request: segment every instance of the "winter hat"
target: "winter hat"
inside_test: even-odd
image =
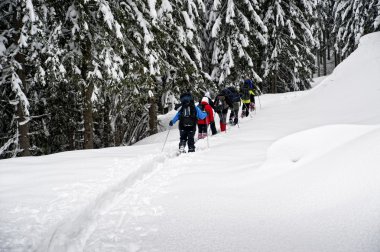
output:
[[[201,102],[205,102],[208,103],[208,101],[209,101],[207,97],[203,97],[201,101]]]

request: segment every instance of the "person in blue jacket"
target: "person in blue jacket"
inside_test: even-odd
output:
[[[192,96],[188,91],[180,96],[181,104],[180,109],[170,122],[168,126],[173,126],[179,119],[179,127],[180,137],[179,150],[180,154],[185,152],[186,142],[188,145],[188,152],[195,152],[194,138],[196,130],[196,127],[198,119],[205,119],[208,114],[204,112],[194,104],[194,100]]]

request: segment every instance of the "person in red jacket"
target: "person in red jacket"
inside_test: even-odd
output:
[[[203,97],[200,104],[198,105],[202,111],[206,112],[207,113],[207,117],[206,118],[201,120],[200,118],[198,121],[198,139],[202,139],[206,137],[207,137],[207,133],[208,125],[212,122],[214,122],[214,116],[212,107],[209,105],[207,97]]]

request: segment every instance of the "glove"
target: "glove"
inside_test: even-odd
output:
[[[172,125],[173,127],[173,122],[171,120],[169,123],[170,128]]]

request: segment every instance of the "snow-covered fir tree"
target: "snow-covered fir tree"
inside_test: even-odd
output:
[[[122,69],[124,62],[122,58],[124,48],[122,43],[124,38],[121,25],[115,13],[120,7],[117,1],[108,1],[104,0],[94,1],[68,0],[56,6],[58,12],[65,14],[62,30],[64,37],[64,46],[66,53],[62,59],[63,64],[67,73],[67,80],[68,85],[79,85],[72,90],[80,90],[82,99],[84,138],[83,148],[94,148],[94,134],[93,103],[96,99],[97,91],[106,91],[108,86],[121,82],[124,78],[124,73]]]
[[[310,23],[314,14],[314,1],[305,0],[301,1],[289,0],[290,1],[275,0],[265,1],[263,6],[265,13],[264,22],[268,29],[268,45],[266,49],[266,58],[263,64],[265,82],[263,88],[265,92],[285,92],[297,90],[304,90],[309,88],[315,64],[315,57],[313,50],[317,44],[314,38],[312,29]]]
[[[255,0],[228,0],[226,1],[212,0],[205,5],[212,9],[209,12],[209,20],[206,28],[209,38],[209,47],[212,52],[211,56],[210,75],[211,79],[221,85],[229,85],[239,83],[242,78],[251,78],[261,82],[261,78],[257,73],[260,63],[259,55],[261,47],[267,44],[266,34],[268,29],[258,14],[259,9],[259,3]]]
[[[358,0],[336,0],[334,6],[334,34],[336,38],[335,44],[335,48],[341,57],[345,58],[355,49],[358,44],[361,37],[366,34],[380,29],[379,25],[380,23],[379,10],[380,0],[370,0],[366,1]]]
[[[46,7],[43,0],[34,1],[28,0],[6,0],[0,2],[0,70],[1,74],[0,85],[0,97],[1,108],[0,112],[1,124],[0,156],[26,156],[31,154],[30,131],[31,122],[37,116],[33,110],[40,98],[40,90],[46,83],[45,78],[46,68],[44,69],[42,64],[40,55],[44,49],[46,35],[42,18],[47,15]]]
[[[333,37],[331,35],[333,27],[332,25],[333,17],[332,12],[334,1],[330,0],[316,0],[316,5],[314,17],[314,21],[312,27],[313,32],[316,42],[316,52],[315,52],[317,60],[317,72],[318,76],[327,75],[327,61],[331,59],[333,41]]]
[[[162,51],[166,51],[162,56],[163,65],[166,72],[166,84],[162,94],[166,95],[167,91],[171,90],[178,94],[189,89],[196,92],[204,86],[202,71],[203,67],[202,46],[203,24],[205,13],[205,7],[202,0],[187,0],[183,1],[175,0],[163,0],[157,9],[159,30],[157,34],[157,38],[162,46]]]
[[[254,78],[266,92],[283,92],[308,89],[316,62],[325,75],[327,58],[331,56],[330,46],[334,44],[334,52],[340,56],[345,57],[354,50],[361,36],[380,29],[380,0],[327,0],[183,0],[72,0],[66,1],[44,0],[2,0],[0,7],[0,158],[28,155],[37,155],[84,148],[98,148],[131,144],[157,131],[157,114],[172,108],[181,92],[191,90],[197,99],[207,90],[214,91],[226,85],[236,85],[244,78]]]

